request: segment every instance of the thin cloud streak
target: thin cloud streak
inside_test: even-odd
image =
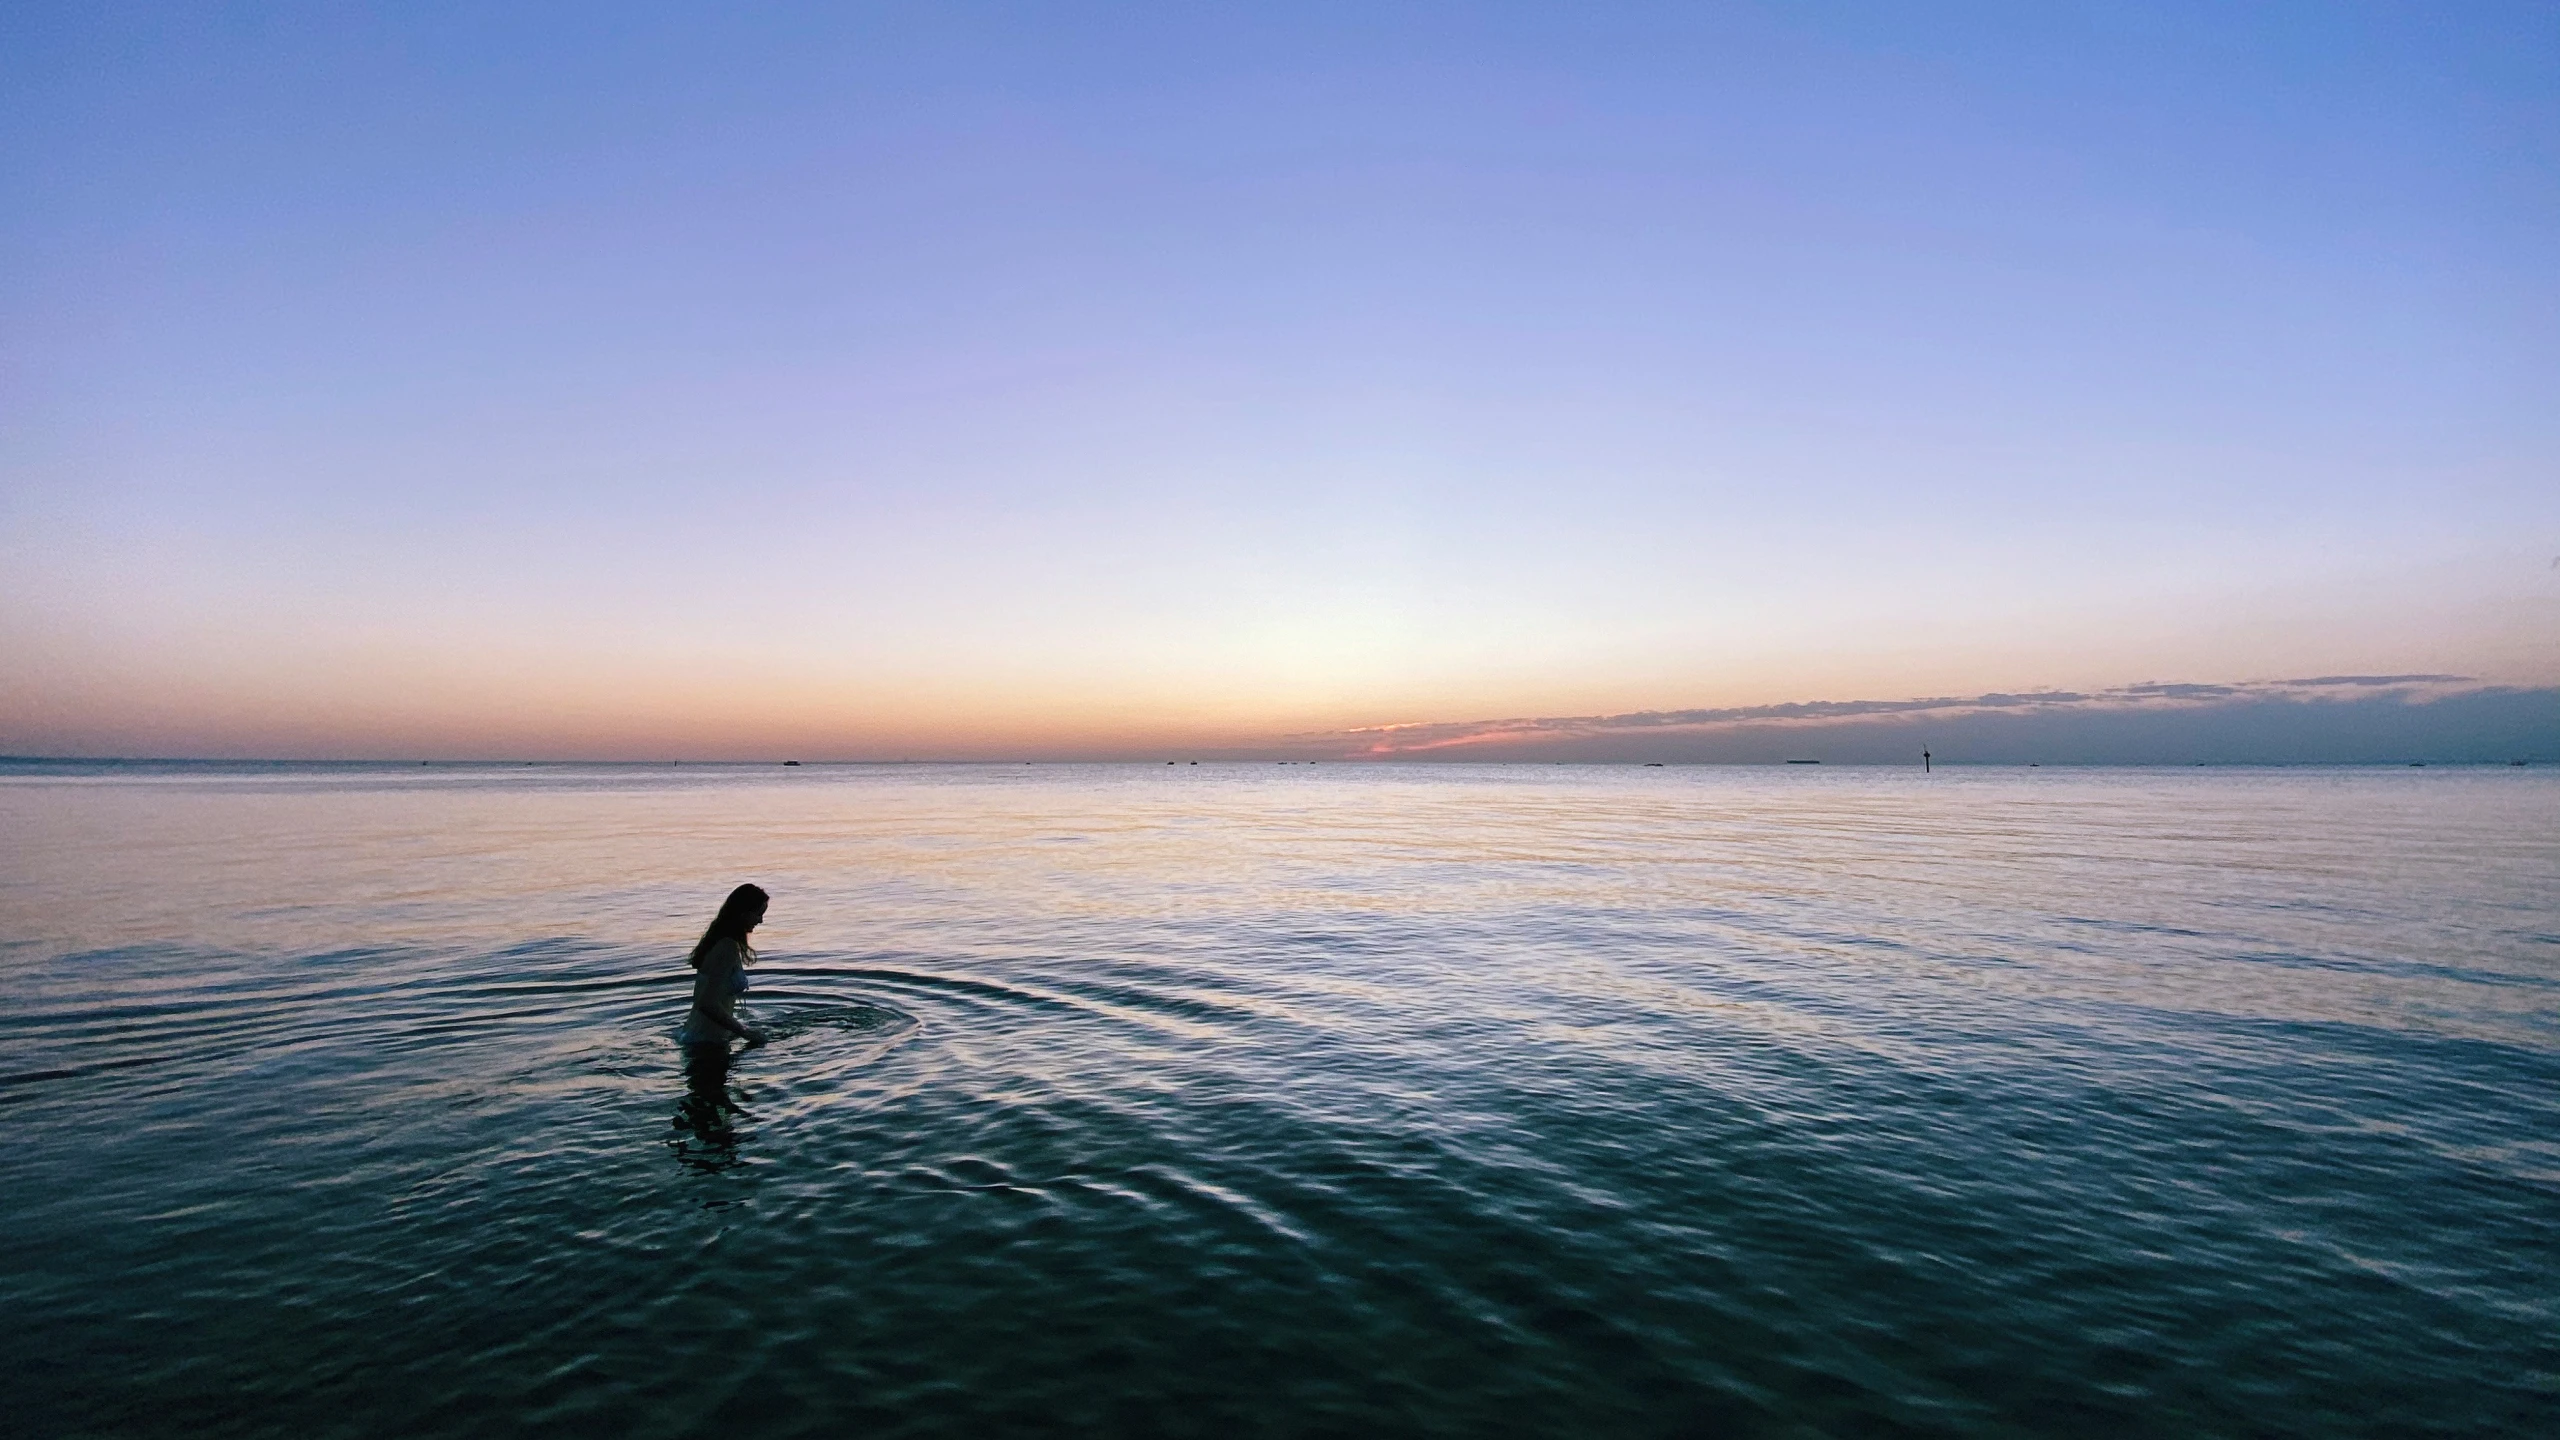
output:
[[[1342,758],[1456,758],[1471,752],[1584,748],[1578,743],[1797,731],[1811,735],[1868,722],[1889,722],[1899,729],[1926,722],[1994,717],[2122,716],[2282,706],[2421,705],[2456,697],[2528,694],[2478,682],[2472,677],[2439,672],[2379,675],[2334,675],[2231,683],[2145,682],[2096,691],[1995,692],[1969,696],[1794,702],[1752,706],[1627,712],[1619,714],[1391,724],[1288,737],[1293,746],[1330,750]]]

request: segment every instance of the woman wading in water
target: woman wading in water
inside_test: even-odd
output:
[[[763,920],[769,900],[767,893],[754,884],[742,884],[731,892],[693,950],[689,961],[697,973],[690,1012],[676,1039],[690,1051],[712,1049],[725,1053],[731,1037],[743,1039],[751,1046],[764,1043],[766,1036],[735,1018],[736,999],[750,987],[744,970],[756,958],[747,936]]]

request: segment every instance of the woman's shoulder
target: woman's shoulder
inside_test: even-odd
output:
[[[698,967],[706,970],[730,968],[742,965],[747,958],[745,947],[734,937],[723,936],[712,940],[700,951]]]

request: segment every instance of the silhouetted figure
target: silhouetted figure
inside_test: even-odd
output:
[[[764,917],[769,901],[767,893],[754,884],[742,884],[731,892],[691,953],[690,962],[696,972],[692,1008],[676,1039],[690,1051],[715,1050],[725,1056],[730,1038],[744,1039],[750,1046],[764,1043],[765,1035],[741,1023],[735,1016],[736,1001],[750,986],[744,969],[756,958],[747,938]]]
[[[1925,747],[1923,753],[1924,769],[1924,773],[1931,773],[1931,753]]]

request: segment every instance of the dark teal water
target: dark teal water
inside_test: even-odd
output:
[[[0,1118],[0,1304],[14,1326],[8,1430],[31,1435],[815,1434],[2352,1436],[2560,1433],[2560,778],[2547,771],[1904,771],[1289,766],[409,770],[11,765],[0,771]],[[723,1074],[687,1074],[668,1037],[687,1000],[681,954],[727,887],[746,878],[775,893],[749,1014],[779,1037]]]

